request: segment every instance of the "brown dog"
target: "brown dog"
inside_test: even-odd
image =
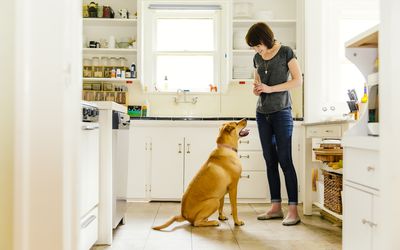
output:
[[[152,229],[159,230],[167,227],[176,221],[181,222],[187,220],[194,226],[219,226],[219,222],[216,220],[209,221],[208,219],[215,211],[219,211],[219,220],[228,220],[223,212],[224,198],[225,194],[229,193],[233,218],[236,225],[240,226],[245,224],[237,218],[237,189],[238,183],[242,170],[241,163],[237,154],[238,142],[239,138],[248,135],[249,131],[245,129],[247,121],[243,119],[238,122],[230,122],[222,125],[217,140],[217,148],[213,150],[208,159],[191,182],[183,196],[181,207],[181,215],[175,216],[164,224]]]

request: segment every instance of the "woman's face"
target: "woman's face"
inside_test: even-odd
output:
[[[260,44],[252,47],[255,51],[257,53],[261,55],[266,52],[268,48],[263,44]]]

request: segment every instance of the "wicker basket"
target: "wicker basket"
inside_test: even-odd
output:
[[[325,171],[323,171],[324,179],[324,206],[334,212],[339,213],[337,214],[342,214],[342,199],[341,195],[342,187],[342,175]]]

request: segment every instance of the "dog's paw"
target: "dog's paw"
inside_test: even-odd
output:
[[[224,215],[219,215],[218,219],[222,221],[228,220],[228,218]]]
[[[244,222],[239,220],[240,221],[236,221],[235,224],[235,226],[241,226],[245,224]]]

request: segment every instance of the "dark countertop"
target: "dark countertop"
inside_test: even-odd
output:
[[[254,121],[257,119],[253,117],[131,117],[131,120],[151,120],[170,121],[217,121],[222,120],[220,121],[229,120],[239,120],[243,118],[245,118],[250,121]],[[303,118],[293,118],[294,121],[303,121]]]

